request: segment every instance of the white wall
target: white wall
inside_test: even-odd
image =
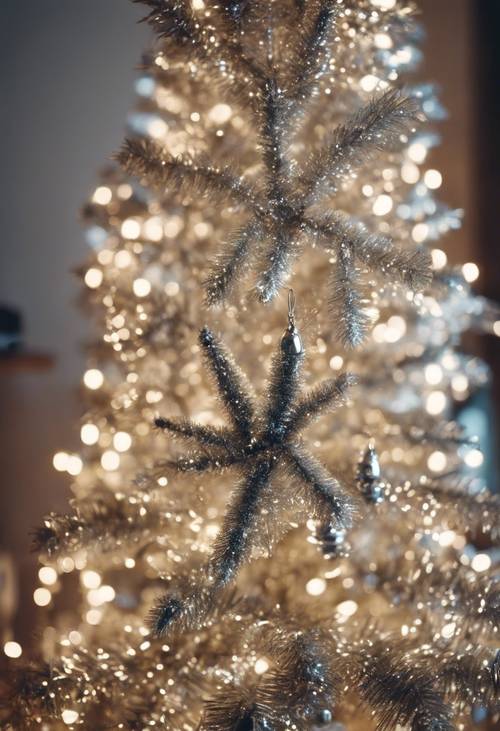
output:
[[[67,480],[53,471],[51,461],[54,450],[78,447],[77,418],[80,411],[76,390],[83,368],[82,342],[89,334],[88,325],[75,306],[80,284],[70,272],[85,258],[86,248],[78,220],[79,209],[92,189],[98,169],[121,142],[126,113],[132,103],[135,69],[148,38],[147,27],[136,24],[142,9],[124,0],[1,0],[0,5],[0,89],[0,301],[20,307],[25,318],[27,346],[54,354],[57,365],[49,372],[0,375],[0,473],[2,493],[0,516],[0,546],[15,553],[19,566],[23,603],[17,627],[29,627],[34,559],[29,552],[29,530],[46,511],[63,507],[68,496]],[[31,636],[31,627],[23,633]]]

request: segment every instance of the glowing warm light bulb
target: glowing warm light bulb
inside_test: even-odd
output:
[[[429,233],[429,228],[427,224],[423,223],[418,223],[413,227],[412,232],[412,236],[413,240],[417,243],[421,243],[426,240]]]
[[[141,297],[145,297],[150,293],[151,289],[151,283],[146,279],[142,278],[134,279],[133,286],[133,291],[136,296]]]
[[[62,472],[66,471],[67,466],[68,462],[69,456],[66,452],[60,452],[56,453],[53,457],[53,465],[56,471]]]
[[[86,273],[84,277],[85,284],[92,289],[98,288],[101,284],[103,280],[103,274],[102,270],[95,268],[90,268]]]
[[[441,635],[443,638],[450,639],[454,635],[456,628],[456,623],[452,622],[443,626],[442,630],[441,631]]]
[[[178,283],[174,281],[170,281],[165,284],[165,293],[169,296],[175,296],[179,293],[180,289],[179,285]]]
[[[424,372],[426,381],[431,385],[438,385],[442,380],[443,376],[443,372],[441,366],[435,363],[431,363],[426,366]]]
[[[150,218],[145,222],[144,227],[144,234],[149,240],[158,242],[162,240],[164,233],[162,220],[159,216],[155,216]]]
[[[52,585],[56,583],[58,578],[57,571],[52,567],[45,566],[39,569],[38,575],[41,582],[47,585]]]
[[[458,374],[453,377],[451,383],[453,390],[459,393],[463,393],[467,391],[469,384],[468,378],[463,374]]]
[[[68,638],[72,644],[77,645],[81,643],[83,638],[82,637],[81,633],[76,630],[71,630],[68,635]]]
[[[73,710],[72,710],[67,709],[62,711],[61,716],[62,719],[65,724],[68,725],[72,724],[76,722],[79,716],[78,712]]]
[[[442,177],[441,173],[437,170],[433,169],[426,170],[424,177],[424,181],[427,187],[432,190],[437,189],[441,186],[442,182]]]
[[[64,557],[61,562],[61,567],[63,572],[68,573],[72,572],[75,568],[75,563],[71,557]]]
[[[208,116],[209,119],[216,124],[222,124],[228,121],[232,115],[232,111],[231,107],[227,104],[223,103],[218,103],[209,111]]]
[[[329,360],[329,365],[332,370],[340,370],[342,367],[344,362],[342,357],[340,356],[334,356]]]
[[[447,263],[447,256],[445,252],[440,249],[431,249],[432,267],[437,270],[444,268]]]
[[[120,250],[115,254],[114,259],[114,264],[120,269],[124,269],[130,266],[132,259],[132,255],[126,250]]]
[[[441,472],[446,468],[447,464],[447,460],[446,455],[442,452],[438,450],[433,452],[429,457],[427,461],[427,465],[430,470],[434,472]]]
[[[13,641],[9,641],[4,644],[3,650],[6,656],[13,659],[19,658],[22,654],[22,649],[21,645],[17,642]]]
[[[372,4],[373,5],[378,8],[382,10],[389,10],[394,8],[396,4],[396,0],[371,0]]]
[[[108,187],[104,186],[99,186],[95,191],[92,198],[92,201],[100,205],[107,205],[111,201],[112,197],[112,191]]]
[[[168,126],[164,120],[158,118],[150,121],[147,126],[147,129],[150,136],[156,139],[159,139],[165,136],[168,131]]]
[[[374,214],[378,216],[383,216],[390,212],[393,207],[393,201],[391,197],[387,195],[383,194],[377,197],[373,205],[372,209]]]
[[[99,587],[101,583],[101,578],[100,574],[95,571],[91,570],[86,570],[81,573],[80,578],[82,584],[85,588],[90,589],[95,589]]]
[[[115,449],[119,452],[123,452],[127,451],[130,447],[132,443],[132,439],[130,435],[126,432],[120,431],[115,434],[113,438],[113,445]]]
[[[99,430],[96,425],[91,423],[87,423],[82,426],[80,432],[80,436],[82,443],[90,446],[96,444],[99,438]]]
[[[403,164],[401,171],[401,176],[404,182],[408,184],[415,184],[419,179],[420,175],[420,171],[417,165],[410,161],[408,161]]]
[[[117,470],[120,464],[120,458],[118,453],[112,450],[107,450],[102,454],[101,459],[101,465],[105,471],[112,471]]]
[[[323,579],[318,577],[312,579],[307,582],[306,587],[306,591],[309,595],[314,596],[319,596],[325,591],[326,587],[326,581]]]
[[[52,597],[51,593],[47,588],[39,587],[34,591],[33,595],[34,603],[40,607],[47,606],[51,601]]]
[[[428,395],[426,399],[426,410],[429,414],[433,415],[437,415],[443,412],[446,407],[447,400],[444,392],[440,391],[434,391]]]
[[[140,234],[140,223],[134,219],[130,218],[123,221],[121,227],[121,233],[124,238],[133,240],[138,238]]]
[[[491,559],[489,555],[483,553],[479,553],[474,556],[471,562],[471,566],[474,571],[478,572],[482,572],[488,570],[491,566]]]
[[[378,84],[380,80],[376,75],[368,74],[361,78],[360,83],[361,88],[365,91],[368,92],[374,91]]]
[[[477,265],[472,262],[467,262],[462,267],[462,272],[465,280],[469,283],[474,282],[479,276],[479,269]]]
[[[386,342],[394,343],[398,341],[406,332],[406,322],[402,317],[397,315],[393,315],[388,319],[386,328],[384,336]]]
[[[377,48],[386,50],[392,47],[393,43],[391,38],[388,34],[384,33],[376,33],[374,37],[374,41]]]
[[[104,377],[101,371],[92,367],[85,372],[83,377],[83,381],[86,387],[92,390],[97,390],[102,386],[104,381]]]
[[[336,609],[337,613],[341,615],[346,618],[351,616],[357,612],[358,606],[356,602],[352,600],[346,600],[337,605]]]
[[[269,665],[268,661],[264,658],[260,658],[255,662],[254,669],[255,673],[257,674],[261,674],[265,673],[268,669]]]
[[[85,616],[87,623],[91,625],[98,625],[102,618],[102,611],[95,608],[88,611]]]
[[[423,144],[418,142],[414,142],[409,146],[408,151],[408,155],[413,162],[420,164],[424,162],[427,155],[427,148]]]
[[[482,453],[479,449],[472,449],[465,455],[464,460],[468,467],[475,468],[480,467],[484,461],[484,457]]]
[[[81,471],[83,467],[83,463],[81,459],[78,455],[69,455],[67,462],[66,470],[69,474],[73,476],[77,476]]]

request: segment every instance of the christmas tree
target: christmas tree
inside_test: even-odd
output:
[[[38,658],[12,666],[2,689],[0,727],[7,729],[167,729],[173,731],[278,731],[293,729],[438,731],[495,727],[500,715],[500,684],[498,551],[500,504],[476,475],[483,458],[477,442],[455,419],[458,405],[487,382],[487,367],[459,349],[465,331],[494,332],[498,313],[470,290],[471,268],[452,269],[435,241],[460,224],[460,213],[433,199],[441,175],[424,164],[437,138],[431,124],[444,113],[431,85],[411,83],[421,34],[416,5],[406,0],[141,0],[157,39],[137,82],[138,104],[130,117],[128,137],[83,211],[92,253],[82,270],[88,303],[96,317],[100,337],[90,350],[84,382],[88,407],[81,424],[82,453],[56,455],[55,467],[73,474],[71,507],[66,515],[50,514],[34,534],[41,561],[39,598],[48,613]]]

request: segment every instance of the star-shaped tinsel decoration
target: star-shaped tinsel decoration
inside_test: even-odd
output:
[[[208,367],[214,378],[221,402],[231,423],[228,427],[219,428],[201,425],[185,419],[156,418],[156,426],[197,445],[196,449],[170,463],[171,467],[180,472],[201,472],[232,468],[243,476],[231,497],[206,570],[207,582],[205,589],[195,588],[185,597],[167,596],[161,599],[153,615],[153,625],[156,633],[163,634],[175,620],[180,620],[187,626],[191,626],[206,613],[215,594],[235,578],[241,566],[251,553],[263,500],[274,490],[274,481],[280,473],[286,477],[274,495],[282,501],[286,501],[287,482],[299,481],[310,493],[320,541],[327,525],[343,529],[349,527],[352,521],[353,504],[341,485],[305,447],[299,437],[299,432],[320,413],[345,403],[347,391],[355,379],[349,374],[324,381],[305,395],[299,396],[301,371],[305,353],[301,337],[295,325],[293,292],[289,295],[289,322],[273,360],[265,398],[262,404],[257,405],[245,377],[219,339],[206,327],[202,329],[199,338]]]
[[[335,56],[334,36],[343,20],[343,5],[326,0],[318,3],[316,16],[297,28],[297,37],[288,41],[272,60],[260,58],[266,42],[242,45],[241,28],[236,23],[231,34],[226,20],[222,25],[227,36],[217,44],[219,6],[204,23],[194,17],[189,2],[159,3],[143,0],[153,8],[148,20],[168,46],[168,55],[188,52],[209,72],[227,81],[228,102],[234,99],[249,111],[250,123],[258,132],[259,178],[251,180],[246,171],[230,164],[221,164],[199,154],[172,155],[154,140],[129,139],[117,157],[127,171],[163,191],[169,189],[182,195],[207,197],[213,203],[231,204],[239,221],[216,257],[206,280],[207,304],[216,305],[227,299],[236,283],[252,271],[255,275],[255,290],[262,303],[273,299],[287,280],[295,261],[306,247],[322,247],[332,264],[329,299],[338,335],[346,346],[357,347],[366,336],[370,323],[360,276],[364,270],[375,271],[387,282],[398,281],[411,290],[423,289],[431,280],[430,257],[421,246],[399,247],[388,237],[368,230],[362,223],[334,204],[339,193],[345,193],[360,171],[381,152],[392,153],[404,147],[420,115],[417,100],[392,88],[373,98],[342,123],[326,131],[323,141],[305,151],[297,160],[293,155],[293,142],[314,103],[320,77],[327,73]],[[244,88],[235,87],[235,80],[244,78]]]

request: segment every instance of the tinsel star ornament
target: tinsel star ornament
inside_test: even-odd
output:
[[[235,577],[244,561],[248,558],[257,537],[262,506],[275,505],[268,497],[271,493],[278,506],[287,502],[287,490],[293,481],[304,486],[312,499],[314,517],[320,524],[345,529],[351,525],[353,504],[341,485],[305,447],[299,437],[299,432],[319,414],[344,404],[348,388],[355,381],[349,373],[327,380],[303,396],[299,396],[301,374],[305,353],[301,337],[295,323],[293,292],[289,292],[288,324],[272,362],[265,400],[260,405],[256,403],[246,379],[221,341],[206,327],[201,330],[199,339],[207,365],[215,381],[220,400],[232,425],[220,428],[197,424],[189,420],[159,417],[155,420],[156,426],[197,445],[196,449],[169,463],[176,472],[203,472],[232,468],[241,474],[241,480],[233,492],[207,567],[207,583],[205,587],[194,587],[183,597],[168,595],[160,600],[153,617],[153,627],[157,634],[163,634],[175,620],[192,627],[208,611],[213,597]],[[274,481],[281,476],[281,485],[277,487]]]
[[[365,269],[377,273],[388,282],[398,281],[410,290],[424,289],[431,280],[430,257],[422,247],[402,247],[389,238],[365,227],[359,220],[342,209],[336,199],[352,185],[361,169],[381,154],[390,154],[403,149],[421,116],[417,101],[392,88],[378,95],[333,128],[327,123],[323,141],[314,144],[309,139],[303,156],[293,156],[293,141],[312,109],[320,77],[329,70],[334,38],[345,17],[343,3],[325,0],[311,7],[312,24],[298,35],[292,53],[264,61],[259,54],[265,43],[253,43],[253,51],[243,43],[241,29],[235,26],[229,45],[216,43],[217,14],[241,19],[250,3],[213,3],[209,24],[199,22],[188,2],[162,3],[146,0],[152,11],[147,19],[167,45],[168,56],[183,55],[188,44],[190,59],[217,74],[218,82],[230,80],[227,97],[247,110],[253,128],[258,132],[259,178],[253,180],[246,169],[219,163],[200,154],[175,155],[152,140],[128,139],[117,158],[129,173],[140,176],[148,185],[231,204],[238,218],[234,231],[220,249],[206,278],[206,302],[214,306],[228,299],[236,283],[245,278],[250,270],[255,274],[255,292],[262,303],[275,298],[289,277],[297,260],[307,247],[322,247],[332,265],[330,301],[338,337],[349,347],[357,347],[367,335],[371,322],[366,310],[361,277]],[[227,30],[226,16],[222,25]]]

